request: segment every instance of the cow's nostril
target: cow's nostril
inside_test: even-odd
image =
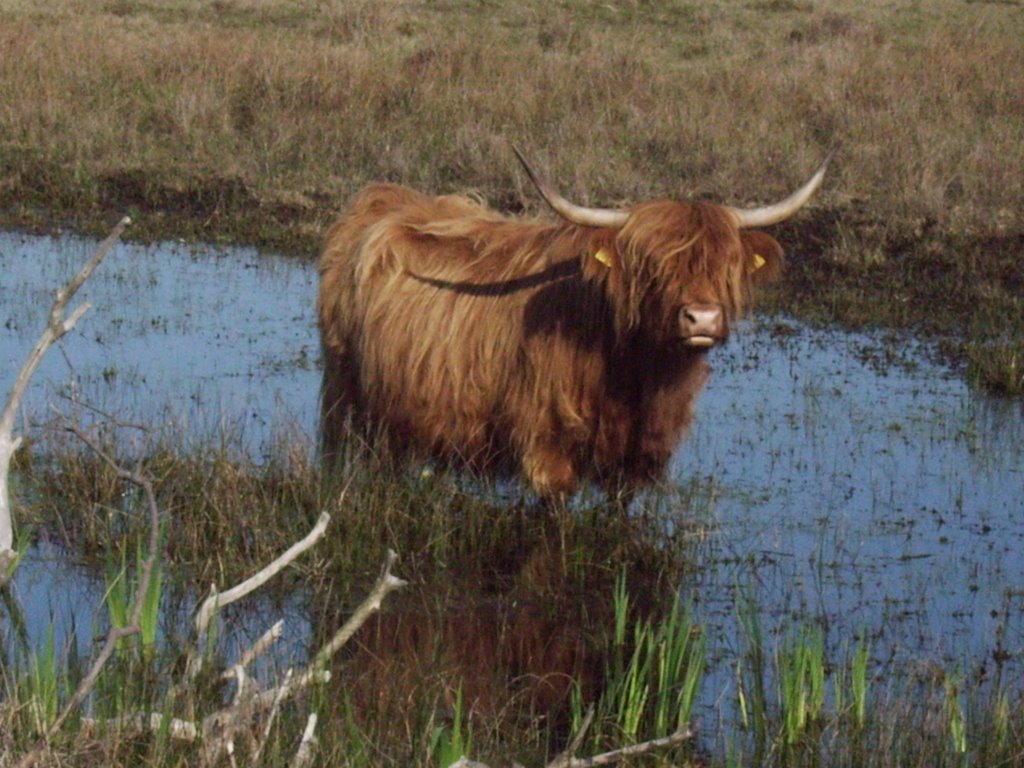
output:
[[[680,315],[680,329],[683,337],[699,336],[720,337],[723,332],[723,314],[721,306],[714,304],[692,304],[682,307]]]

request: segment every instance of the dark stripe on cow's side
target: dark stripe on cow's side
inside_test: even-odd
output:
[[[581,267],[579,260],[567,260],[555,264],[538,273],[516,278],[488,283],[458,282],[422,276],[409,272],[409,276],[418,281],[438,288],[474,296],[502,296],[542,286],[549,283],[580,275]]]

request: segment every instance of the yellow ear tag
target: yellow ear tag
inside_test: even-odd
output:
[[[748,271],[753,272],[761,268],[766,264],[766,260],[759,254],[754,254],[754,258],[753,267]]]
[[[612,259],[608,251],[602,248],[595,253],[593,257],[608,268],[612,268]]]

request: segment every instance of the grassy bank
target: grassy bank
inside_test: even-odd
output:
[[[325,225],[352,193],[371,180],[388,179],[439,192],[474,190],[502,210],[538,209],[537,197],[516,167],[507,140],[521,142],[572,198],[608,205],[656,196],[709,197],[743,205],[773,200],[799,183],[833,144],[843,148],[812,213],[780,232],[797,264],[775,301],[806,316],[845,322],[915,326],[943,337],[980,380],[1009,393],[1024,390],[1024,313],[1020,297],[1024,142],[1024,22],[1014,5],[935,0],[908,6],[871,2],[562,3],[426,2],[156,2],[59,0],[45,5],[0,1],[0,208],[7,226],[101,230],[126,211],[138,222],[133,236],[256,243],[312,257]]]

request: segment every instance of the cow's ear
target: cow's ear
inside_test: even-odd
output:
[[[774,238],[760,231],[753,230],[741,232],[746,270],[754,282],[762,282],[774,280],[780,275],[783,263],[783,249]]]

